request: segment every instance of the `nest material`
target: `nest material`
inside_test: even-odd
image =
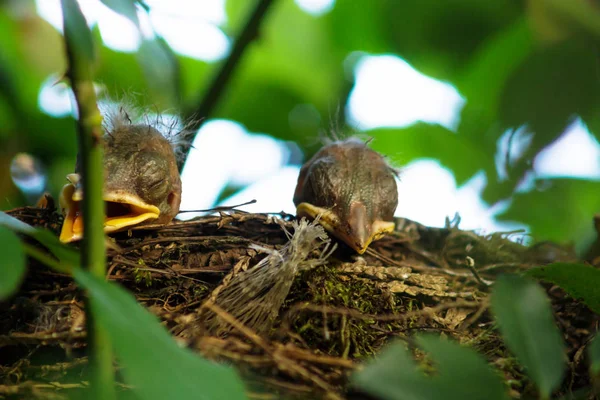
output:
[[[361,258],[341,244],[333,254],[324,248],[327,241],[321,228],[299,224],[290,216],[231,212],[163,226],[150,226],[117,235],[108,253],[108,278],[128,288],[149,310],[158,316],[177,339],[211,359],[235,364],[247,383],[251,394],[265,398],[350,398],[354,395],[347,378],[364,359],[378,352],[389,340],[406,339],[418,332],[439,332],[475,347],[502,371],[514,395],[531,393],[531,385],[503,346],[492,326],[488,311],[488,286],[499,272],[520,270],[544,262],[573,260],[570,252],[553,244],[528,248],[499,234],[483,237],[450,225],[444,229],[428,228],[405,219],[397,220],[397,231],[377,242]],[[0,307],[0,397],[63,398],[86,389],[85,317],[82,296],[70,278],[54,272],[32,261],[27,278],[18,295]],[[557,319],[569,346],[572,367],[562,391],[574,390],[589,383],[585,364],[578,355],[598,320],[586,307],[566,297],[554,287],[550,292]],[[12,215],[30,224],[57,230],[61,219],[48,210],[27,208],[11,211]]]

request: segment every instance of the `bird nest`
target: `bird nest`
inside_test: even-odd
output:
[[[405,219],[396,219],[396,231],[373,244],[362,257],[340,244],[336,247],[318,227],[300,223],[287,214],[267,215],[230,211],[164,226],[149,226],[114,235],[109,246],[107,279],[126,287],[149,311],[156,315],[178,341],[210,359],[235,365],[246,382],[251,398],[366,398],[349,385],[349,376],[391,340],[408,340],[418,332],[438,332],[475,348],[502,371],[513,395],[526,394],[534,390],[515,360],[505,350],[488,313],[488,287],[498,273],[520,271],[541,263],[574,260],[567,250],[546,242],[530,248],[508,238],[515,233],[499,233],[486,236],[459,229],[458,223],[448,222],[446,228],[429,228]],[[0,307],[0,397],[59,398],[83,396],[88,382],[84,379],[87,366],[85,318],[83,295],[70,277],[52,271],[32,260],[26,280],[17,295]],[[562,392],[588,385],[587,371],[579,351],[598,321],[596,316],[556,287],[547,287],[557,319],[569,347],[570,370]],[[58,231],[62,218],[46,209],[22,208],[9,213],[29,224]]]

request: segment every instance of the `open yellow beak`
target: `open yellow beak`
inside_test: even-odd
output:
[[[158,218],[160,214],[160,210],[155,206],[146,203],[137,196],[123,191],[119,190],[105,193],[103,197],[106,215],[104,223],[104,232],[107,233],[118,231],[138,224],[145,221]],[[60,241],[65,243],[80,240],[83,236],[83,222],[81,209],[82,203],[82,195],[81,191],[76,191],[73,182],[64,186],[59,197],[60,206],[63,210],[65,216],[60,235]]]
[[[331,211],[325,208],[315,206],[309,203],[302,203],[297,206],[296,214],[298,218],[305,217],[314,221],[319,215],[319,223],[329,232],[352,248],[359,254],[363,254],[371,243],[381,238],[387,233],[393,232],[396,225],[392,222],[376,220],[372,225],[371,233],[364,237],[358,237],[345,228],[338,215]]]

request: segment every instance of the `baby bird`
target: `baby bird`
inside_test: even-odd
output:
[[[306,217],[313,220],[320,215],[319,221],[325,229],[360,254],[364,253],[371,242],[379,239],[394,229],[393,217],[398,203],[396,172],[388,165],[383,157],[359,140],[351,139],[326,145],[310,159],[301,169],[293,199],[297,209],[297,218]]]
[[[107,233],[119,231],[137,225],[152,223],[168,223],[178,214],[181,198],[181,183],[174,152],[169,142],[159,131],[148,125],[137,125],[125,122],[117,123],[113,123],[113,127],[104,137],[104,198],[106,215],[103,229]],[[63,187],[59,201],[65,216],[60,236],[61,242],[72,242],[82,238],[83,232],[81,212],[83,195],[80,182],[79,164],[75,173],[67,176],[69,183]]]

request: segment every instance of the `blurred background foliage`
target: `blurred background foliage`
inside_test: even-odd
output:
[[[595,239],[592,216],[600,211],[600,60],[600,3],[593,0],[447,0],[443,2],[431,0],[274,0],[263,21],[258,35],[250,44],[210,118],[236,121],[247,131],[270,135],[288,150],[280,165],[299,165],[319,148],[319,135],[333,126],[374,139],[370,144],[400,167],[422,160],[433,160],[452,174],[458,188],[478,177],[482,185],[477,195],[496,222],[515,222],[528,227],[534,239],[573,243],[581,253]],[[220,54],[196,55],[193,48],[215,38],[194,28],[196,14],[185,15],[186,2],[83,0],[82,5],[98,44],[96,79],[103,92],[116,100],[126,93],[136,93],[134,100],[154,111],[204,118],[194,114],[238,33],[257,2],[245,0],[207,0],[197,2],[221,11],[223,15],[196,23],[219,31],[225,48]],[[4,210],[32,203],[32,168],[41,171],[36,177],[55,196],[73,167],[77,149],[74,120],[71,111],[54,109],[42,100],[45,91],[68,93],[61,80],[66,69],[61,34],[45,10],[58,7],[58,0],[3,0],[0,13],[0,172],[0,208]],[[390,56],[459,93],[460,103],[449,123],[419,117],[409,122],[361,123],[349,110],[353,91],[358,89],[357,66],[369,56]],[[575,124],[586,132],[591,153],[597,160],[566,154],[569,163],[586,162],[589,173],[578,176],[568,173],[542,174],[537,167],[540,154],[560,141]],[[222,185],[217,187],[209,205],[185,200],[193,195],[192,186],[202,189],[203,181],[184,182],[184,203],[207,207],[255,182],[226,176]],[[126,51],[110,43],[108,31],[126,23],[138,42]],[[217,176],[221,165],[237,161],[229,150],[236,145],[234,139],[210,151],[217,155],[209,173]],[[153,13],[182,20],[177,32],[165,30],[151,18]],[[286,198],[277,212],[291,202],[292,193],[273,186],[263,196]],[[445,203],[444,197],[436,195],[436,182],[424,174],[421,185],[431,185],[432,207]],[[427,92],[409,93],[425,110],[437,103]],[[395,117],[405,114],[404,104],[391,97],[385,105]],[[38,166],[14,163],[16,154],[24,152],[34,157]],[[403,211],[403,199],[410,198],[411,192],[401,192],[398,215],[412,217]],[[187,37],[191,52],[176,44],[176,35]],[[249,163],[257,163],[271,154],[248,154]],[[92,15],[111,13],[115,26]],[[118,20],[120,11],[134,22]],[[569,152],[559,147],[552,154]]]

